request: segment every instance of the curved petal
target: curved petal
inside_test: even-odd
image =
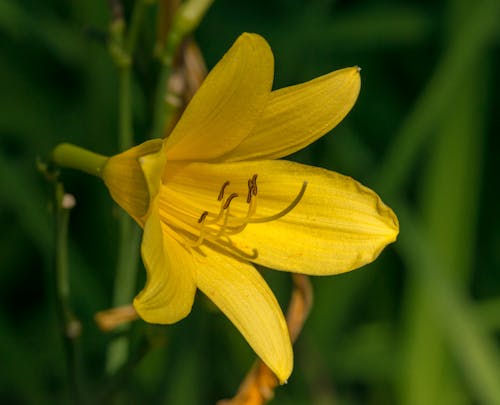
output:
[[[145,226],[141,249],[143,259],[147,272],[147,280],[144,288],[134,300],[134,306],[139,315],[146,321],[151,323],[168,324],[176,322],[188,315],[192,307],[196,289],[194,278],[195,266],[191,253],[181,245],[170,235],[170,231],[167,226],[161,223],[156,207],[153,208]]]
[[[256,210],[252,218],[264,218],[272,216],[287,208],[297,198],[304,183],[307,182],[305,192],[293,209],[278,219],[261,223],[250,223],[239,233],[225,233],[230,242],[219,239],[219,243],[237,252],[246,252],[242,256],[259,264],[275,269],[315,275],[325,275],[346,272],[362,266],[374,260],[386,245],[394,241],[399,231],[398,221],[391,209],[385,205],[375,193],[349,177],[319,168],[286,161],[255,161],[220,164],[210,164],[196,163],[171,166],[166,185],[171,206],[181,206],[184,213],[171,221],[182,219],[186,223],[183,229],[195,228],[200,214],[206,209],[213,218],[220,208],[217,196],[223,182],[231,181],[225,190],[226,196],[235,193],[239,195],[230,202],[231,212],[229,226],[243,222],[248,210],[246,199],[248,188],[248,181],[254,174],[258,174],[257,185]]]
[[[253,128],[265,105],[271,91],[274,68],[273,54],[266,41],[258,35],[245,33],[240,36],[218,64],[211,71],[185,110],[180,120],[167,140],[167,160],[193,160],[204,161],[216,158],[236,147]]]
[[[150,190],[148,186],[148,181],[141,166],[141,160],[147,155],[154,154],[161,150],[163,140],[150,140],[132,148],[124,152],[109,158],[103,169],[102,178],[115,202],[121,207],[142,226],[144,225],[143,218],[149,207],[151,196]],[[157,179],[160,181],[161,177]]]
[[[347,114],[353,106],[358,96],[360,88],[359,67],[352,67],[335,71],[331,73],[301,84],[273,91],[261,116],[256,126],[248,136],[233,150],[226,155],[222,160],[227,161],[235,161],[265,159],[275,159],[289,155],[307,146],[334,128]]]
[[[216,306],[221,310],[238,329],[256,353],[277,376],[281,382],[285,382],[290,375],[293,367],[293,354],[286,321],[274,295],[258,271],[250,264],[222,253],[209,249],[203,249],[205,256],[197,255],[198,266],[199,270],[196,278],[198,288],[213,301]]]

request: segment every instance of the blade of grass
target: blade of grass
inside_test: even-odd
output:
[[[446,266],[437,270],[449,272],[442,277],[452,280],[456,285],[465,287],[469,277],[474,244],[474,228],[477,221],[477,199],[480,176],[482,141],[484,129],[482,112],[485,102],[485,79],[484,58],[480,58],[480,66],[472,71],[466,72],[468,76],[476,76],[476,80],[464,82],[454,98],[454,102],[442,116],[440,129],[432,145],[420,198],[423,204],[424,222],[429,239],[428,243],[435,247]],[[444,341],[438,324],[433,316],[434,308],[429,304],[425,284],[417,282],[408,286],[407,326],[404,350],[405,356],[404,376],[402,380],[402,404],[457,404],[457,397],[465,401],[466,395]],[[460,0],[453,0],[449,9],[449,25],[453,30],[451,35],[460,35],[456,32],[457,23],[465,17],[468,7],[463,8]]]
[[[110,24],[110,31],[113,41],[110,47],[110,52],[113,57],[117,68],[119,85],[118,92],[119,107],[118,112],[118,145],[121,152],[134,146],[132,88],[132,61],[138,36],[143,20],[145,9],[147,5],[144,0],[135,0],[129,30],[126,36],[124,31],[125,23],[122,15],[118,15]],[[140,230],[137,224],[124,212],[120,210],[118,225],[118,248],[113,297],[113,307],[131,304],[135,292],[139,257]],[[126,363],[129,352],[129,337],[124,335],[116,338],[109,344],[106,362],[106,371],[112,375]],[[119,330],[127,331],[130,325],[122,325]]]
[[[397,136],[391,145],[382,166],[378,172],[379,186],[375,188],[380,192],[389,193],[402,188],[422,147],[428,139],[447,106],[453,104],[456,92],[464,82],[476,77],[466,75],[478,66],[478,57],[494,38],[498,27],[498,19],[500,12],[500,2],[496,0],[484,0],[476,5],[475,9],[470,13],[467,20],[442,56],[425,88],[416,103],[412,111],[402,125]]]
[[[483,325],[476,316],[476,312],[469,300],[456,284],[443,276],[452,272],[447,263],[442,261],[435,251],[429,244],[429,236],[420,228],[408,209],[404,204],[397,204],[397,209],[402,231],[397,246],[414,282],[422,284],[421,290],[426,294],[425,299],[432,310],[434,320],[455,358],[479,403],[490,404],[500,404],[500,354],[493,339],[488,335]]]
[[[319,47],[330,47],[337,50],[347,47],[356,49],[360,52],[372,49],[381,49],[385,50],[389,47],[400,46],[414,46],[425,42],[432,32],[433,19],[423,8],[409,5],[401,6],[393,4],[389,7],[378,4],[376,8],[364,8],[348,14],[340,14],[334,25],[329,21],[322,29],[313,30],[317,37],[311,40]]]

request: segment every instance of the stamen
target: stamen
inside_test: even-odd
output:
[[[250,260],[255,259],[258,252],[254,249],[252,253],[248,253],[236,248],[232,242],[230,236],[242,232],[248,224],[255,223],[263,223],[276,220],[286,215],[296,207],[303,197],[308,184],[307,180],[303,183],[299,192],[292,202],[286,208],[275,214],[267,217],[255,218],[253,217],[256,212],[257,206],[257,174],[254,174],[248,181],[248,192],[246,200],[248,204],[247,212],[244,217],[240,217],[231,215],[230,208],[232,200],[240,196],[238,193],[231,193],[224,201],[224,195],[226,188],[231,182],[227,181],[222,185],[219,195],[220,206],[219,213],[215,216],[208,211],[204,211],[200,216],[197,224],[201,224],[198,237],[194,240],[187,240],[183,243],[193,248],[202,245],[205,241],[218,244]]]
[[[257,174],[254,174],[251,180],[252,182],[252,193],[255,197],[257,194],[257,185],[256,181],[258,176]]]
[[[298,194],[292,202],[286,208],[274,215],[268,217],[256,218],[249,218],[245,219],[245,222],[250,223],[263,223],[272,221],[280,218],[284,216],[294,209],[298,204],[302,198],[308,185],[308,181],[304,181],[302,185],[301,189]]]
[[[251,179],[248,180],[248,191],[246,203],[247,201],[248,205],[251,201],[252,200],[252,196],[256,196],[257,194],[257,185],[256,181],[258,176],[257,174],[254,174]]]
[[[249,179],[248,182],[248,192],[246,202],[249,204],[251,202],[252,196],[253,184],[251,179]]]
[[[224,219],[222,224],[216,233],[215,230],[208,227],[207,226],[208,221],[204,221],[209,212],[204,211],[200,217],[199,223],[202,223],[202,225],[199,236],[196,241],[188,240],[187,243],[192,247],[199,247],[206,240],[212,241],[219,240],[225,233],[229,219],[230,211],[229,206],[232,199],[238,196],[235,192],[228,197],[225,206],[227,203],[227,208],[223,208],[223,209],[219,215],[220,217],[224,212]]]
[[[209,213],[208,211],[204,211],[201,215],[199,219],[198,218],[198,223],[200,223],[204,222],[204,221]]]
[[[240,195],[236,193],[232,193],[226,200],[222,208],[224,210],[228,209],[228,208],[230,204],[233,199],[239,196]]]
[[[221,187],[218,197],[218,201],[222,201],[222,200],[224,196],[225,188],[230,185],[230,181],[225,181]]]

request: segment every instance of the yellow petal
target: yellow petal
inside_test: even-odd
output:
[[[273,91],[258,123],[247,138],[242,141],[237,147],[226,155],[222,160],[227,161],[234,161],[264,159],[275,159],[289,155],[307,146],[334,128],[347,114],[353,106],[358,96],[360,88],[359,67],[352,67],[335,71],[305,83]]]
[[[159,151],[162,145],[162,140],[152,140],[132,148],[124,152],[109,158],[103,169],[102,177],[113,199],[119,205],[142,226],[143,222],[142,218],[146,213],[148,209],[150,201],[150,194],[148,184],[140,164],[140,159],[149,154],[153,154]]]
[[[245,33],[241,35],[222,59],[211,71],[189,104],[167,141],[167,160],[210,160],[220,156],[237,146],[252,130],[268,99],[272,85],[274,65],[272,53],[266,41],[258,35]]]
[[[285,319],[274,295],[258,271],[248,263],[210,249],[202,249],[205,256],[197,255],[198,266],[197,281],[198,288],[211,299],[238,329],[256,353],[277,376],[281,382],[285,382],[290,375],[293,367],[293,356],[289,334]]]
[[[168,324],[176,322],[188,315],[192,306],[196,289],[194,278],[195,265],[191,253],[178,243],[171,235],[168,227],[161,223],[157,208],[153,206],[145,226],[141,249],[143,261],[147,271],[147,279],[145,287],[134,300],[134,306],[139,315],[146,321],[151,323]]]
[[[346,272],[364,265],[374,260],[386,245],[395,240],[399,230],[398,221],[391,209],[385,205],[373,191],[363,186],[351,178],[319,168],[285,161],[257,161],[220,164],[195,163],[171,165],[165,186],[169,191],[163,191],[170,202],[171,211],[182,206],[182,212],[170,221],[184,221],[184,225],[176,224],[195,233],[197,219],[204,210],[217,214],[220,204],[216,199],[222,184],[226,181],[231,182],[225,191],[227,195],[237,192],[239,196],[231,201],[231,216],[245,219],[247,208],[246,199],[248,187],[248,179],[258,173],[257,209],[253,217],[262,218],[275,215],[290,205],[300,192],[303,182],[308,182],[304,195],[293,209],[279,219],[269,222],[248,224],[242,232],[226,235],[230,242],[221,242],[221,246],[232,245],[235,253],[239,251],[245,252],[254,262],[275,269],[307,274],[324,275]]]
[[[160,187],[165,169],[166,161],[165,146],[164,141],[160,141],[162,146],[155,152],[141,156],[138,160],[144,175],[149,192],[150,201],[156,198]],[[149,142],[157,142],[160,140],[155,140],[153,141],[146,141]]]

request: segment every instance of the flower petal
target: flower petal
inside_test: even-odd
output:
[[[191,253],[176,241],[170,234],[168,227],[160,222],[158,211],[154,205],[145,226],[142,244],[142,256],[147,272],[147,280],[144,288],[134,300],[134,306],[139,315],[146,321],[151,323],[168,324],[176,322],[188,315],[192,307],[196,289],[194,278],[195,265]]]
[[[236,147],[255,125],[265,105],[271,91],[274,68],[273,55],[266,41],[258,35],[245,33],[241,35],[222,59],[211,71],[189,104],[167,141],[167,160],[199,160],[204,161],[216,158]]]
[[[273,91],[261,116],[256,126],[248,136],[233,150],[228,153],[222,160],[227,161],[235,161],[265,159],[275,159],[289,155],[307,146],[334,128],[347,114],[353,106],[358,96],[360,88],[359,67],[352,67],[335,71],[331,73],[301,84]]]
[[[304,195],[292,210],[280,218],[269,222],[248,224],[242,232],[227,235],[234,252],[247,252],[246,257],[259,264],[275,269],[307,274],[324,275],[340,273],[352,270],[373,261],[387,244],[395,240],[399,230],[398,221],[391,209],[385,205],[373,191],[363,186],[351,178],[319,168],[286,161],[257,161],[220,164],[195,163],[169,166],[166,186],[169,190],[168,198],[172,207],[179,204],[186,213],[184,229],[188,229],[190,220],[195,228],[197,219],[204,210],[217,213],[220,205],[216,198],[223,183],[230,180],[230,185],[225,189],[226,195],[237,192],[239,196],[231,201],[231,215],[244,219],[248,209],[246,202],[249,178],[256,174],[258,187],[256,211],[254,217],[259,218],[274,216],[291,204],[300,192],[303,183],[308,182]],[[251,257],[256,251],[256,258]]]
[[[148,209],[150,201],[150,193],[147,180],[140,163],[140,159],[149,154],[153,154],[161,149],[163,142],[160,140],[151,140],[130,149],[124,152],[109,158],[103,169],[102,177],[113,199],[119,205],[143,227],[143,218]]]
[[[198,266],[197,281],[198,288],[211,299],[214,303],[229,319],[238,329],[256,353],[277,376],[281,382],[285,382],[290,375],[293,367],[293,355],[287,325],[282,312],[276,299],[269,287],[257,270],[250,264],[222,253],[209,249],[203,249],[205,256],[197,255]]]

